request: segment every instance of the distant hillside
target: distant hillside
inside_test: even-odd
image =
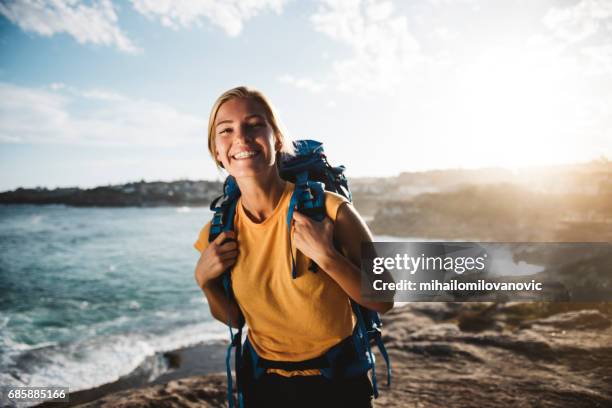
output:
[[[61,204],[73,206],[89,206],[112,207],[139,206],[208,206],[213,198],[219,195],[222,189],[222,183],[211,181],[196,181],[183,180],[171,182],[139,182],[110,186],[98,187],[90,189],[70,188],[58,188],[51,190],[45,188],[27,189],[22,188],[12,191],[0,193],[0,204]]]
[[[408,198],[423,193],[453,190],[465,185],[479,185],[507,183],[520,185],[531,190],[547,193],[575,193],[596,194],[605,190],[612,190],[612,161],[601,159],[579,164],[531,167],[514,171],[502,168],[454,169],[433,170],[417,172],[403,172],[394,177],[368,177],[351,179],[351,187],[354,192],[361,195],[379,195],[384,194],[388,199]]]
[[[351,184],[355,206],[366,219],[375,234],[411,237],[505,241],[612,241],[612,162],[602,159],[583,164],[537,167],[514,172],[497,168],[468,170],[462,169],[404,173],[396,177],[352,179]]]
[[[464,186],[456,190],[433,193],[424,193],[408,199],[380,201],[377,210],[369,223],[375,234],[436,238],[518,242],[523,241],[612,241],[612,191],[595,195],[546,193],[538,192],[514,184],[503,183],[494,185]]]

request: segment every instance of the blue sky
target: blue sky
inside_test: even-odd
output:
[[[206,151],[206,123],[211,104],[222,91],[240,84],[256,87],[271,97],[290,137],[322,139],[333,162],[346,164],[349,176],[379,176],[414,170],[500,166],[515,168],[534,165],[585,161],[612,154],[612,2],[604,0],[523,0],[305,1],[273,0],[181,1],[143,0],[121,1],[0,1],[0,190],[39,186],[91,186],[139,180],[222,179]]]

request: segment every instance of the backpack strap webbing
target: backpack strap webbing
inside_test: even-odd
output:
[[[239,310],[239,327],[234,335],[231,323],[231,302],[236,302],[231,285],[231,272],[232,268],[230,267],[224,273],[222,277],[223,288],[228,299],[228,325],[230,337],[230,342],[227,348],[226,355],[227,395],[228,403],[230,408],[234,408],[233,387],[233,382],[231,370],[231,359],[232,349],[235,348],[235,369],[238,404],[239,408],[244,406],[242,390],[242,382],[240,376],[240,366],[242,351],[242,332],[244,325],[244,318]],[[234,178],[229,175],[224,184],[224,195],[219,197],[212,202],[210,208],[214,213],[209,234],[209,243],[217,238],[220,233],[224,231],[230,231],[234,229],[234,217],[237,203],[240,192]]]
[[[363,315],[361,309],[360,305],[355,302],[351,299],[350,303],[353,310],[357,318],[358,332],[358,338],[361,342],[360,347],[362,353],[365,351],[368,360],[371,364],[372,374],[372,383],[374,395],[374,398],[378,398],[378,389],[377,384],[376,371],[375,358],[371,350],[369,338]]]
[[[370,340],[373,338],[382,356],[385,361],[387,374],[387,386],[391,386],[391,368],[390,359],[387,351],[382,340],[382,332],[381,334],[382,323],[380,320],[379,314],[369,309],[365,309],[368,313],[369,317],[372,321],[371,328],[369,331],[369,336]]]

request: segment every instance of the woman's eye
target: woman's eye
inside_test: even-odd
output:
[[[226,128],[222,130],[218,133],[221,135],[226,134],[231,132],[231,128]]]
[[[257,122],[249,124],[250,127],[260,127],[264,126],[264,124],[260,122]]]

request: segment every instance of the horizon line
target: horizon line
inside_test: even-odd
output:
[[[530,165],[513,167],[503,166],[463,167],[434,168],[419,170],[407,170],[391,175],[353,176],[346,175],[348,179],[379,179],[399,177],[404,174],[438,172],[482,171],[489,170],[501,170],[511,172],[516,174],[522,172],[530,170],[552,169],[552,168],[584,166],[598,164],[610,164],[612,163],[604,154],[588,161],[576,162],[555,163],[536,165]],[[207,178],[199,179],[191,179],[187,177],[175,179],[168,179],[146,180],[146,179],[111,182],[106,184],[86,185],[65,185],[45,186],[41,185],[31,186],[17,186],[10,189],[2,189],[0,193],[4,193],[14,191],[20,189],[45,189],[49,190],[74,188],[85,189],[91,189],[101,187],[109,187],[137,183],[157,183],[155,182],[169,183],[185,181],[200,182],[218,182],[222,183],[226,176],[220,176],[216,179]]]

